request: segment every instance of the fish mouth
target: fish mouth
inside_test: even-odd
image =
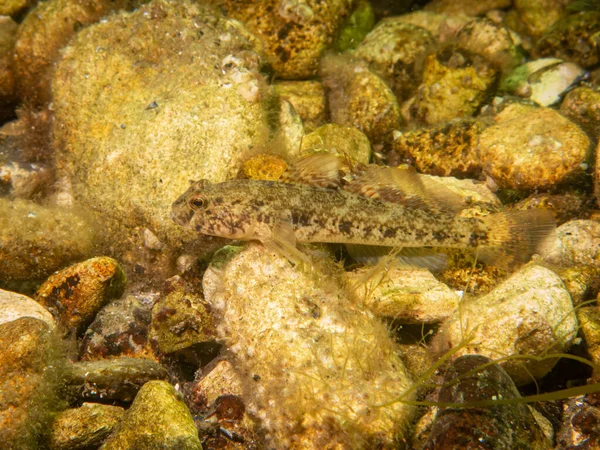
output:
[[[183,213],[182,215],[181,211],[179,214],[174,211],[171,211],[170,216],[171,219],[178,225],[183,227],[188,226],[194,212],[190,210],[190,213]]]

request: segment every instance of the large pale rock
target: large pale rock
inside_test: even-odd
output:
[[[196,234],[184,232],[169,219],[170,204],[188,187],[190,180],[207,179],[222,181],[236,174],[247,150],[265,139],[268,132],[267,119],[263,106],[265,83],[258,70],[260,60],[258,44],[239,22],[223,18],[216,11],[188,1],[155,0],[132,13],[117,14],[78,33],[65,49],[53,77],[54,132],[58,171],[71,181],[75,198],[94,207],[99,221],[105,226],[105,237],[118,239],[130,231],[138,240],[144,226],[159,239],[151,247],[161,249],[161,242],[180,244],[182,237],[194,241]]]
[[[570,296],[560,278],[553,272],[543,267],[531,265],[518,272],[487,295],[463,303],[459,309],[445,322],[434,339],[434,349],[440,353],[464,345],[452,356],[456,357],[467,354],[479,354],[494,359],[519,356],[519,358],[508,358],[500,362],[500,366],[507,371],[516,384],[524,384],[540,378],[550,371],[557,362],[557,358],[537,359],[545,354],[564,352],[568,349],[577,333],[578,324]]]
[[[457,293],[436,279],[429,271],[422,269],[410,269],[394,268],[386,270],[373,271],[373,268],[367,267],[348,273],[347,277],[351,287],[359,295],[364,298],[365,303],[377,316],[397,319],[404,323],[430,323],[442,321],[451,315],[457,307],[460,299]]]
[[[203,279],[204,294],[216,312],[218,333],[234,357],[237,370],[246,386],[245,399],[248,410],[260,419],[274,448],[307,449],[340,448],[396,448],[397,439],[402,438],[411,419],[411,407],[399,401],[401,397],[412,398],[410,391],[411,382],[385,327],[358,300],[344,292],[338,267],[327,263],[304,270],[291,265],[286,259],[267,251],[261,245],[252,245],[240,252],[233,250],[225,251],[214,260]]]

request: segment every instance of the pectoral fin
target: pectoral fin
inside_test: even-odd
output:
[[[261,243],[270,250],[286,258],[295,265],[298,265],[303,263],[310,264],[309,257],[296,248],[296,240],[291,220],[281,220],[275,224],[270,237],[261,239]]]

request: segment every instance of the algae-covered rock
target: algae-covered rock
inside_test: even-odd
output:
[[[521,63],[524,57],[524,53],[515,42],[511,33],[507,28],[486,18],[476,18],[465,24],[460,30],[456,36],[456,41],[457,45],[469,51],[483,56],[498,68],[503,71],[508,70]]]
[[[387,317],[399,320],[403,323],[428,323],[441,322],[451,315],[457,307],[460,299],[457,293],[439,281],[427,270],[395,268],[387,270],[374,271],[373,268],[366,267],[346,274],[348,281],[352,290],[362,297],[368,308],[379,317]]]
[[[438,396],[439,402],[464,404],[462,408],[444,408],[437,411],[430,435],[422,450],[431,450],[457,448],[482,448],[480,443],[485,442],[486,447],[492,449],[509,449],[550,450],[554,448],[552,439],[544,434],[544,429],[538,422],[536,416],[526,403],[482,407],[470,407],[468,403],[480,401],[493,401],[499,399],[519,399],[521,395],[508,374],[498,364],[490,364],[490,359],[479,355],[466,355],[455,360],[446,372],[443,385]]]
[[[597,306],[585,306],[577,309],[577,317],[581,327],[580,332],[585,342],[587,349],[592,360],[596,364],[600,364],[600,308]]]
[[[301,79],[316,75],[320,56],[332,43],[345,18],[350,12],[351,0],[330,0],[326,2],[313,0],[261,0],[253,1],[223,0],[209,0],[210,3],[226,11],[228,16],[241,21],[262,40],[267,55],[277,76],[283,79]]]
[[[581,174],[584,168],[582,164],[588,160],[590,148],[590,140],[580,128],[554,110],[547,108],[524,108],[516,104],[507,107],[496,116],[496,124],[485,129],[480,135],[478,153],[486,172],[501,187],[513,189],[530,190],[538,188],[547,188]]]
[[[90,222],[87,217],[65,208],[42,206],[33,202],[22,200],[11,200],[0,197],[0,278],[5,280],[16,279],[20,280],[45,277],[66,264],[84,257],[91,252],[93,235]]]
[[[545,354],[564,352],[568,349],[576,336],[578,324],[570,296],[558,275],[544,267],[532,265],[526,267],[512,276],[487,295],[462,302],[460,307],[442,326],[434,339],[434,348],[438,354],[463,345],[452,357],[456,357],[470,353],[482,355],[493,359],[517,356],[521,358],[508,358],[499,363],[502,368],[507,371],[516,384],[528,383],[541,378],[548,373],[557,362],[557,358],[537,359]]]
[[[50,101],[51,97],[50,86],[51,72],[54,64],[59,57],[59,51],[79,29],[97,21],[103,16],[113,11],[125,8],[130,8],[142,2],[134,0],[85,0],[81,1],[65,0],[50,0],[45,2],[40,2],[27,15],[20,26],[15,49],[15,62],[20,96],[32,104],[42,104]]]
[[[48,310],[43,307],[36,301],[24,295],[0,289],[0,324],[13,321],[23,317],[31,317],[43,321],[52,329],[55,327],[54,319]]]
[[[154,355],[148,337],[151,318],[151,311],[154,299],[142,298],[130,295],[109,303],[99,312],[84,334],[79,347],[80,360],[84,361],[125,356],[138,358],[143,357],[153,359]]]
[[[368,164],[371,157],[371,146],[369,140],[366,135],[356,128],[343,126],[335,124],[327,124],[320,127],[311,133],[304,136],[301,146],[301,153],[306,153],[317,150],[325,150],[329,152],[341,155],[346,155],[354,160],[363,164]]]
[[[3,0],[0,4],[0,15],[14,16],[18,16],[26,7],[32,3],[32,0]]]
[[[269,252],[261,245],[251,245],[227,261],[209,268],[203,279],[204,294],[215,310],[219,336],[233,356],[243,383],[248,386],[244,394],[247,410],[261,420],[272,446],[282,448],[322,449],[337,446],[341,448],[395,448],[396,439],[401,439],[412,416],[412,408],[396,400],[410,389],[411,382],[384,325],[377,321],[358,299],[343,293],[340,269],[328,262],[307,271],[292,267],[286,259]]]
[[[598,266],[600,263],[600,223],[590,220],[573,220],[560,226],[556,231],[554,240],[544,247],[542,255],[547,262],[560,265],[581,265]]]
[[[397,17],[396,20],[411,24],[427,30],[438,41],[440,34],[440,27],[445,23],[448,18],[445,14],[436,13],[432,11],[416,10]]]
[[[511,6],[511,0],[463,0],[458,2],[454,0],[434,0],[427,3],[424,10],[451,15],[465,15],[476,16],[483,15],[487,12],[494,9],[501,9]]]
[[[66,392],[71,396],[77,399],[110,400],[116,400],[124,402],[131,402],[141,387],[147,382],[153,380],[162,380],[167,379],[168,373],[166,369],[156,362],[141,358],[134,358],[122,357],[111,359],[74,363],[69,366],[65,375]]]
[[[41,194],[47,192],[53,180],[51,170],[46,166],[42,164],[30,163],[23,163],[12,160],[0,166],[0,190],[5,191],[7,190],[10,198],[32,199]]]
[[[565,6],[565,2],[561,0],[514,0],[514,9],[520,21],[524,27],[524,31],[528,34],[535,37],[540,36],[566,14]]]
[[[282,100],[286,100],[291,103],[295,110],[301,118],[306,132],[310,132],[324,124],[326,120],[326,112],[325,91],[323,85],[319,81],[313,80],[305,81],[281,81],[274,84],[275,91]]]
[[[455,118],[470,117],[477,112],[492,89],[497,76],[497,70],[487,61],[482,57],[458,48],[447,47],[434,54],[428,55],[425,59],[422,76],[422,81],[414,97],[408,101],[407,109],[411,120],[431,125],[448,121]]]
[[[482,121],[462,120],[440,126],[428,127],[396,134],[389,157],[390,161],[396,164],[409,162],[420,172],[440,176],[447,176],[477,178],[482,170],[481,163],[476,152],[476,148],[480,133],[486,126]]]
[[[30,317],[25,317],[0,325],[0,440],[2,448],[24,450],[39,450],[40,436],[49,422],[50,415],[59,405],[55,397],[57,387],[53,384],[50,367],[57,362],[54,360],[56,350],[49,326],[43,321]],[[3,446],[9,443],[9,447]]]
[[[65,410],[57,415],[52,424],[49,436],[49,444],[50,450],[84,450],[101,445],[107,437],[111,434],[122,418],[125,412],[122,407],[92,403],[84,403],[81,407]]]
[[[382,79],[366,67],[365,63],[356,63],[346,58],[331,57],[323,60],[321,69],[325,85],[330,89],[328,95],[332,121],[340,125],[356,127],[368,137],[372,145],[381,149],[382,145],[391,141],[393,130],[399,129],[401,122],[400,107],[393,92]]]
[[[0,15],[0,121],[3,121],[13,113],[12,106],[16,99],[14,70],[13,65],[13,50],[16,39],[16,35],[18,26],[10,17]]]
[[[411,96],[419,83],[420,75],[420,62],[434,44],[434,39],[426,29],[405,22],[399,17],[391,17],[379,21],[375,28],[371,31],[353,53],[355,57],[359,58],[369,63],[369,68],[387,82],[394,92],[400,102]]]
[[[194,346],[203,344],[207,347],[213,347],[216,334],[210,309],[202,297],[192,291],[180,277],[174,277],[167,281],[166,293],[162,297],[154,306],[152,310],[152,320],[150,337],[162,354],[169,354],[182,351]]]
[[[591,139],[600,140],[600,90],[582,86],[574,89],[567,93],[560,106],[560,112],[568,118],[580,126],[588,135]]]
[[[560,58],[577,64],[585,68],[596,66],[600,60],[600,42],[598,38],[598,32],[600,28],[600,11],[587,11],[577,14],[573,14],[563,18],[555,23],[538,41],[534,51],[538,56]]]
[[[189,186],[189,180],[208,179],[219,181],[235,176],[248,149],[263,141],[268,134],[267,117],[263,104],[265,94],[263,77],[258,70],[260,61],[258,44],[239,22],[223,18],[216,11],[188,1],[155,0],[131,13],[119,13],[79,32],[65,49],[53,77],[54,134],[56,147],[59,151],[57,163],[59,172],[72,180],[74,197],[94,207],[107,239],[114,249],[119,243],[134,248],[146,227],[165,245],[180,245],[182,237],[199,245],[207,242],[175,225],[169,217],[170,205]]]
[[[143,386],[136,396],[132,405],[127,411],[118,427],[100,449],[105,450],[132,450],[136,449],[153,450],[175,449],[182,450],[202,450],[202,446],[198,437],[198,433],[188,409],[172,385],[164,381],[150,381]]]
[[[596,161],[594,175],[594,195],[596,199],[596,203],[600,205],[600,163],[599,165],[600,159],[600,139],[597,144],[595,149],[596,157]]]
[[[336,40],[335,45],[336,50],[340,52],[353,49],[362,42],[365,37],[371,30],[375,23],[375,14],[369,1],[365,0],[357,0],[351,14],[350,14],[342,25]]]
[[[99,310],[112,299],[120,297],[125,289],[125,275],[117,261],[108,257],[97,257],[68,267],[50,276],[36,292],[35,299],[53,314],[61,330],[66,334],[80,334],[93,319]]]
[[[557,224],[561,224],[574,219],[581,217],[582,212],[589,206],[590,198],[580,193],[574,193],[555,194],[543,193],[535,193],[520,201],[513,205],[514,209],[523,210],[537,208],[544,208],[551,209],[556,219]]]
[[[584,265],[580,264],[578,265],[557,266],[553,265],[549,266],[559,275],[570,295],[574,305],[578,306],[589,299],[595,297],[600,288],[600,265]]]

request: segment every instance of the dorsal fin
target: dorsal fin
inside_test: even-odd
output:
[[[339,188],[340,184],[340,174],[341,160],[339,156],[331,153],[319,153],[302,157],[299,159],[284,172],[278,180],[283,183],[296,183],[325,188]]]
[[[460,211],[464,206],[461,197],[451,191],[442,184],[431,178],[420,175],[412,168],[405,168],[370,166],[358,174],[349,182],[341,186],[347,191],[370,198],[374,198],[389,202],[401,204],[409,207],[447,213]]]
[[[428,210],[433,212],[448,213],[455,213],[464,208],[464,203],[461,197],[433,178],[418,174],[413,167],[402,168],[377,166],[373,165],[365,166],[352,160],[348,155],[322,152],[301,157],[282,174],[278,181],[285,183],[295,183],[324,188],[342,189],[355,194],[388,202],[401,204],[408,207]]]

